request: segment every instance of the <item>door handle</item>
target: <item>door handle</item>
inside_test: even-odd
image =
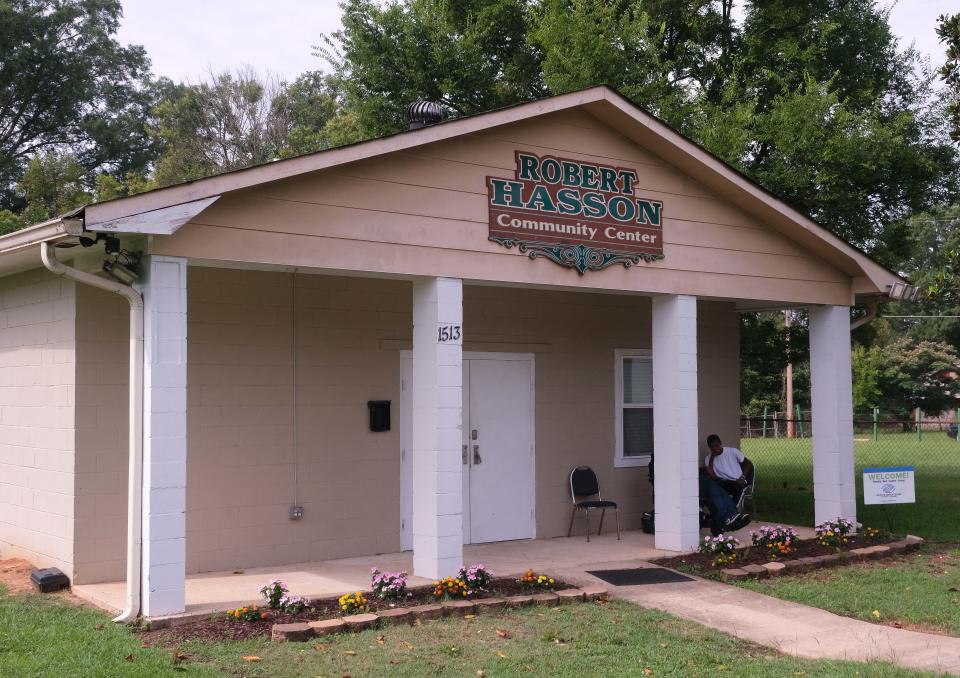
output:
[[[468,445],[463,443],[462,450],[462,464],[467,465],[469,462]]]
[[[482,463],[482,459],[479,453],[479,445],[473,445],[473,464],[478,465]]]

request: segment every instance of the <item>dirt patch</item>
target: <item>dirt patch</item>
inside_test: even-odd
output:
[[[225,613],[214,613],[207,618],[157,630],[145,630],[140,632],[141,642],[175,649],[182,643],[195,640],[206,641],[231,641],[270,636],[273,625],[277,623],[299,623],[333,618],[341,616],[338,598],[331,597],[311,600],[311,609],[297,614],[285,614],[272,610],[265,610],[268,614],[268,619],[249,622],[227,620]],[[398,607],[409,607],[438,602],[432,594],[433,586],[422,586],[409,589],[407,598],[400,604],[381,601],[366,591],[371,613]],[[514,579],[504,578],[495,578],[486,591],[482,591],[473,597],[474,600],[495,597],[504,597],[531,593],[530,589]],[[570,587],[564,583],[557,581],[556,590]]]
[[[31,593],[39,594],[34,587],[30,579],[30,574],[36,567],[28,561],[18,558],[0,560],[0,583],[6,588],[8,595],[13,595]],[[58,592],[43,594],[42,595],[55,597],[62,601],[76,606],[93,607],[89,603],[74,595],[67,589]]]
[[[853,549],[883,544],[895,540],[892,538],[872,539],[862,536],[850,536],[848,542],[840,548],[820,545],[815,539],[795,540],[789,554],[772,558],[769,549],[757,546],[749,546],[738,549],[735,563],[718,567],[713,565],[714,555],[695,553],[654,560],[650,562],[673,569],[692,570],[705,574],[718,571],[724,567],[740,567],[744,565],[755,564],[761,565],[772,561],[794,559],[847,552]]]
[[[931,624],[923,624],[893,619],[894,620],[887,620],[882,622],[883,625],[894,628],[929,634],[954,637],[950,632],[939,626]]]
[[[35,569],[33,565],[24,559],[14,558],[15,559],[0,560],[0,582],[7,590],[9,594],[15,594],[33,592],[35,591],[30,580],[30,572]]]

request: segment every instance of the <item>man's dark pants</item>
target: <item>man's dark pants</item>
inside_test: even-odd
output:
[[[730,495],[731,493],[738,496],[742,489],[743,485],[735,481],[713,478],[706,473],[700,472],[699,477],[699,493],[702,500],[709,506],[712,518],[720,525],[737,512],[737,508]]]

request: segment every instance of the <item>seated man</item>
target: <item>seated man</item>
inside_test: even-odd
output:
[[[748,483],[746,476],[752,472],[752,464],[738,448],[723,447],[720,437],[713,433],[706,439],[710,453],[704,460],[704,466],[700,470],[699,483],[700,499],[709,507],[713,524],[712,532],[717,533],[723,531],[735,531],[750,523],[750,516],[737,511],[736,505],[731,495],[738,496]]]

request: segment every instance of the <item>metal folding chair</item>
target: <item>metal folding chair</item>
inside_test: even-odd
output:
[[[589,511],[601,508],[601,516],[597,535],[601,533],[606,509],[611,508],[615,511],[617,528],[617,537],[620,541],[619,509],[616,502],[602,499],[597,477],[594,471],[588,466],[579,466],[572,470],[569,477],[570,488],[573,505],[568,533],[568,537],[571,537],[574,520],[578,511],[583,511],[586,521],[587,542],[590,540],[590,530]],[[596,497],[594,500],[589,497]]]

